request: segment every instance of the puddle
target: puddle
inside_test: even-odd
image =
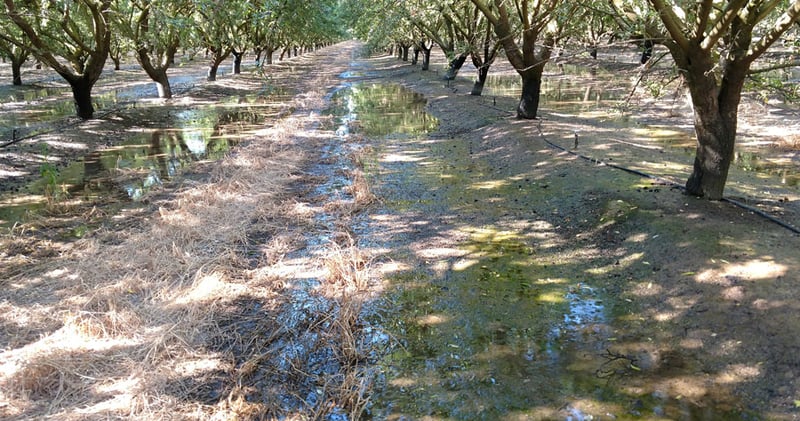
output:
[[[617,380],[638,375],[648,362],[643,354],[617,355],[609,351],[625,330],[634,305],[615,296],[615,283],[591,275],[579,254],[585,251],[559,245],[561,232],[556,221],[565,218],[582,218],[587,209],[562,208],[559,195],[586,194],[567,174],[553,174],[551,168],[527,168],[516,174],[499,162],[489,162],[474,154],[470,141],[427,137],[410,131],[393,132],[383,125],[373,130],[369,109],[377,100],[349,98],[343,92],[335,116],[340,135],[347,136],[352,127],[385,140],[376,142],[377,187],[388,211],[377,218],[396,222],[374,228],[397,254],[389,257],[408,264],[412,268],[388,275],[393,288],[381,324],[398,343],[379,363],[382,375],[368,415],[376,419],[448,419],[471,420],[502,419],[657,419],[662,418],[743,419],[741,413],[730,413],[647,388],[656,380],[643,377],[640,393],[620,386]],[[451,249],[436,249],[440,235],[460,239]],[[418,117],[416,109],[411,116],[392,116],[394,122]],[[421,262],[411,264],[403,253],[415,254]],[[410,242],[421,249],[402,251]],[[600,217],[598,225],[614,223]]]
[[[7,103],[3,105],[0,117],[0,143],[23,137],[31,136],[53,130],[53,124],[61,120],[76,118],[75,110],[69,89],[65,89],[61,94],[69,95],[68,99],[48,100],[50,92],[59,93],[55,88],[48,88],[44,91],[49,95],[43,98],[37,95],[35,99],[12,103]],[[100,111],[112,108],[125,101],[120,92],[114,91],[92,96],[95,110]]]
[[[362,133],[369,136],[379,137],[391,134],[396,135],[415,135],[427,133],[437,129],[438,123],[437,119],[427,113],[425,109],[427,102],[424,97],[398,84],[378,84],[356,83],[344,85],[341,89],[334,92],[330,98],[332,103],[329,113],[337,118],[335,131],[338,135],[343,136],[350,134]]]
[[[141,198],[150,190],[179,175],[195,161],[221,159],[238,141],[238,135],[254,124],[263,124],[269,115],[261,108],[236,107],[232,108],[210,106],[187,109],[181,109],[171,113],[169,119],[160,123],[161,127],[129,136],[121,144],[105,150],[95,152],[52,173],[52,178],[44,173],[40,179],[23,189],[23,193],[5,196],[0,201],[0,225],[9,226],[24,219],[25,215],[47,205],[46,194],[56,195],[59,200],[113,198],[136,201]]]
[[[7,95],[6,100],[0,107],[0,143],[12,140],[16,138],[25,137],[52,131],[58,121],[77,119],[71,91],[68,87],[40,87],[24,86],[11,88]],[[128,84],[125,88],[109,90],[103,90],[99,87],[94,89],[92,97],[95,110],[100,113],[128,104],[142,98],[157,98],[158,93],[154,82]],[[170,79],[173,91],[182,89],[196,81],[199,77],[189,76],[175,76]]]
[[[541,89],[540,106],[549,110],[566,111],[589,111],[597,109],[608,111],[618,106],[629,95],[629,87],[620,83],[616,76],[606,71],[598,70],[593,72],[585,67],[570,65],[563,65],[563,74],[553,66],[548,68],[549,73],[543,76]],[[507,96],[516,98],[520,96],[522,87],[520,77],[516,75],[491,75],[487,77],[484,96]]]
[[[635,133],[636,139],[621,139],[622,143],[633,141],[639,147],[654,149],[663,148],[685,155],[687,166],[691,163],[695,153],[695,139],[685,132],[657,125],[642,124],[627,116],[617,112],[630,93],[630,82],[606,71],[601,70],[593,71],[582,66],[565,65],[560,68],[550,64],[542,81],[541,108],[551,112],[568,114],[597,121]],[[739,139],[733,167],[745,172],[755,173],[759,178],[770,179],[773,185],[800,189],[800,155],[796,151],[773,157],[767,157],[746,145],[745,139]],[[515,75],[490,75],[487,79],[485,96],[505,96],[518,98],[521,92],[521,79]],[[589,153],[594,158],[603,159],[604,150],[595,150]],[[728,185],[733,186],[733,176]]]

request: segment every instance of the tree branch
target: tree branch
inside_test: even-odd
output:
[[[745,59],[751,61],[755,60],[762,54],[790,28],[800,19],[800,0],[794,0],[781,17],[776,22],[772,29],[764,36],[763,36],[759,42],[752,46]]]
[[[681,22],[672,9],[665,4],[663,0],[649,0],[650,2],[659,14],[661,20],[677,45],[684,51],[689,51],[691,47],[685,33],[685,27]]]
[[[749,0],[733,0],[725,5],[725,7],[716,21],[711,24],[711,29],[706,37],[700,45],[702,49],[707,50],[712,49],[730,26],[733,20],[747,3]]]

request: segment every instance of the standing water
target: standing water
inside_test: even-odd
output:
[[[0,196],[0,225],[9,226],[44,208],[53,200],[62,202],[122,198],[135,201],[141,199],[147,192],[180,174],[191,164],[198,161],[220,159],[237,143],[240,136],[255,127],[260,127],[278,111],[261,105],[210,106],[189,108],[172,108],[168,113],[168,118],[157,122],[156,127],[148,128],[127,136],[115,146],[88,154],[81,159],[61,167],[42,165],[41,178],[16,192],[10,192]],[[47,155],[47,145],[42,147],[42,154]]]
[[[424,99],[400,86],[360,83],[334,96],[339,126],[330,128],[344,133],[354,130],[372,138],[375,148],[372,178],[385,207],[372,217],[372,234],[386,251],[387,272],[391,285],[383,312],[376,318],[396,343],[378,363],[381,375],[367,415],[379,419],[552,419],[589,420],[597,413],[612,419],[662,418],[665,413],[690,417],[698,413],[694,404],[670,398],[661,390],[639,394],[616,387],[615,380],[637,373],[647,361],[637,354],[619,354],[608,351],[625,329],[617,322],[631,313],[631,304],[613,297],[617,287],[601,274],[612,269],[588,269],[586,262],[597,250],[576,248],[557,223],[564,218],[590,218],[595,209],[565,207],[558,196],[587,194],[566,173],[559,175],[553,167],[509,169],[476,155],[474,141],[440,136],[424,109]],[[637,208],[625,202],[594,197],[600,228],[637,214]],[[704,407],[702,417],[721,415]],[[602,263],[610,268],[621,263],[612,260]]]

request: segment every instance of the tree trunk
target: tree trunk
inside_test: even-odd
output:
[[[419,57],[420,51],[419,47],[415,46],[413,49],[413,55],[411,63],[412,65],[416,65],[419,61]]]
[[[461,68],[465,62],[468,55],[466,53],[462,53],[454,58],[449,63],[448,69],[444,77],[445,80],[454,80]]]
[[[718,200],[722,198],[729,169],[734,156],[735,134],[736,123],[728,121],[713,113],[707,115],[705,111],[695,110],[695,128],[697,139],[697,147],[692,172],[686,184],[686,190],[687,194],[703,197],[713,200]]]
[[[25,60],[19,61],[13,58],[11,60],[13,85],[17,86],[22,85],[21,70],[22,65]]]
[[[244,54],[244,52],[242,52],[232,51],[233,59],[233,74],[237,75],[241,74],[241,68],[242,58]]]
[[[489,71],[489,67],[488,63],[487,65],[483,65],[477,66],[478,75],[478,79],[474,83],[473,87],[471,91],[471,95],[475,96],[479,96],[482,94]]]
[[[167,74],[166,69],[165,69],[154,76],[152,74],[151,77],[155,82],[157,86],[158,94],[158,98],[168,99],[172,98],[172,94],[171,87]]]
[[[273,58],[275,50],[272,48],[267,48],[264,53],[264,60],[268,65],[273,64]]]
[[[95,111],[92,103],[91,94],[92,84],[83,78],[80,78],[69,82],[72,90],[77,116],[85,120],[93,118],[94,111]]]
[[[402,57],[402,61],[406,61],[407,63],[409,56],[409,52],[410,46],[404,45],[402,45],[401,48]]]
[[[645,39],[643,46],[643,50],[640,59],[640,64],[646,64],[652,56],[653,53],[654,43],[651,39]]]
[[[209,66],[209,67],[207,71],[207,76],[206,80],[209,81],[216,81],[219,64],[220,63],[217,63],[212,61]]]
[[[215,81],[217,76],[219,66],[227,57],[230,51],[222,52],[218,50],[216,51],[212,51],[211,60],[209,64],[209,68],[207,74],[207,81]]]
[[[422,66],[421,70],[425,71],[429,70],[430,66],[430,61],[432,49],[432,46],[428,47],[423,44],[421,48],[423,55],[423,59]]]
[[[732,61],[725,64],[722,70],[723,76],[719,82],[713,70],[715,64],[712,56],[692,51],[682,57],[678,55],[676,63],[684,70],[692,100],[694,112],[694,123],[697,140],[696,154],[692,173],[686,183],[686,193],[692,195],[714,200],[722,199],[729,169],[734,157],[739,105],[748,66]]]
[[[534,119],[537,117],[540,95],[542,79],[542,70],[537,71],[536,68],[520,73],[522,80],[522,92],[519,104],[517,110],[517,117],[525,119]]]

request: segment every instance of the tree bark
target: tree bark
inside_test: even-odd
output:
[[[21,68],[25,60],[20,61],[12,57],[11,59],[12,75],[12,80],[13,85],[18,86],[22,85]]]
[[[425,71],[429,70],[430,66],[430,61],[432,49],[432,45],[431,47],[426,46],[423,42],[423,44],[421,48],[423,55],[423,59],[422,66],[421,70]]]
[[[232,50],[233,60],[233,74],[237,75],[241,74],[241,65],[244,52],[239,52],[234,50],[233,52]]]
[[[520,101],[517,110],[517,117],[525,119],[535,119],[537,115],[540,97],[542,78],[542,70],[537,71],[535,68],[525,72],[520,73],[522,81],[522,91]]]
[[[219,66],[227,57],[231,51],[229,50],[224,51],[220,50],[211,50],[211,57],[207,74],[207,81],[215,81],[217,76]]]
[[[730,166],[733,162],[738,118],[738,108],[746,74],[746,68],[736,68],[732,65],[727,66],[723,72],[726,76],[719,86],[713,70],[714,65],[709,56],[689,53],[686,58],[683,68],[687,70],[686,74],[694,108],[694,124],[697,141],[695,158],[692,172],[686,184],[686,193],[692,195],[714,200],[722,199]]]
[[[74,102],[77,116],[83,119],[89,119],[93,118],[94,109],[91,97],[91,90],[94,83],[89,81],[84,78],[79,78],[69,81],[73,95]]]
[[[409,52],[410,46],[406,45],[402,45],[401,48],[401,53],[402,61],[406,61],[407,63],[409,56]]]
[[[168,99],[172,98],[171,86],[165,69],[161,74],[156,77],[150,76],[155,82],[157,86],[158,96],[159,98]]]
[[[449,61],[448,69],[444,77],[445,80],[454,80],[461,68],[465,62],[468,55],[466,53],[462,53],[453,59]]]
[[[642,53],[640,59],[640,64],[646,64],[652,56],[653,53],[654,43],[651,39],[645,39],[643,44],[643,48]]]
[[[275,50],[269,47],[265,50],[264,55],[264,60],[269,66],[269,64],[273,64],[273,58]]]
[[[412,65],[416,65],[419,61],[420,49],[417,45],[413,49],[413,55],[411,63]]]
[[[218,71],[219,63],[214,62],[212,61],[209,65],[209,67],[207,71],[207,75],[206,80],[209,81],[216,81]]]
[[[471,95],[475,96],[479,96],[482,94],[489,71],[490,64],[483,65],[477,66],[478,77],[475,81],[473,87],[471,91]]]

